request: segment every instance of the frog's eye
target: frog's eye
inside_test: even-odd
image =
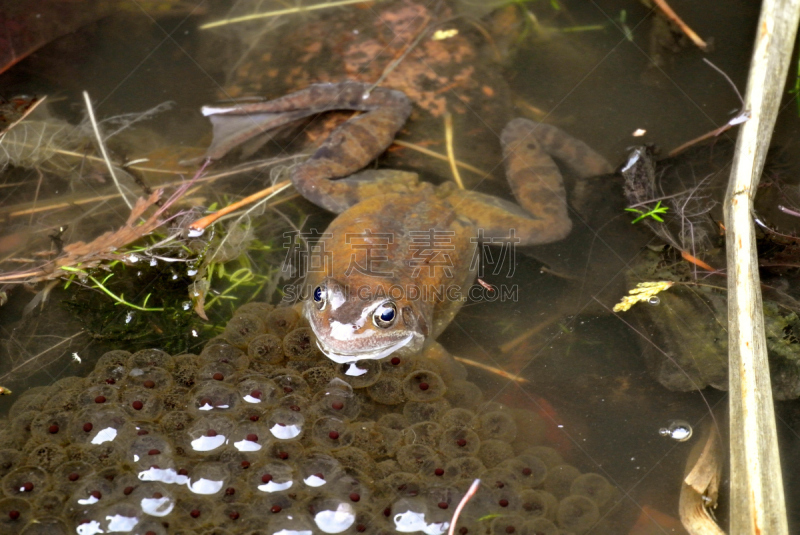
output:
[[[320,311],[324,308],[326,301],[325,297],[326,297],[325,289],[321,286],[319,286],[314,289],[312,297],[315,304]]]
[[[392,302],[387,302],[377,307],[373,315],[373,320],[376,326],[383,328],[389,328],[393,323],[397,316],[397,312],[396,305]]]

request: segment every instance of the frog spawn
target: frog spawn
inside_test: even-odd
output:
[[[456,533],[558,533],[559,528],[577,534],[590,531],[615,500],[616,490],[599,474],[581,474],[547,446],[534,446],[524,430],[537,416],[481,401],[480,389],[466,380],[466,371],[438,346],[423,355],[356,363],[363,373],[348,373],[350,366],[332,363],[317,352],[309,330],[292,310],[251,303],[240,309],[219,339],[212,340],[199,355],[171,356],[159,350],[113,351],[103,355],[87,378],[65,378],[50,387],[31,388],[10,409],[0,440],[0,533],[92,534],[114,532],[150,533],[372,533],[421,532],[434,535],[446,532],[454,510],[474,478],[482,478],[483,487],[462,513]]]

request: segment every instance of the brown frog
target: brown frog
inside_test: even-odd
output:
[[[476,276],[475,248],[493,239],[511,240],[520,245],[546,244],[565,238],[571,229],[563,179],[551,155],[570,167],[580,178],[610,173],[612,166],[586,145],[554,127],[522,119],[511,120],[501,134],[506,174],[519,205],[485,194],[456,188],[450,183],[438,187],[419,180],[415,173],[396,171],[359,171],[389,146],[411,112],[411,104],[403,93],[355,82],[319,84],[272,101],[222,108],[204,107],[214,126],[216,136],[207,156],[215,160],[247,140],[272,129],[307,116],[333,110],[355,110],[364,112],[336,128],[309,159],[294,168],[290,177],[297,191],[316,205],[338,214],[327,230],[326,250],[331,253],[331,268],[325,273],[309,272],[306,285],[310,290],[302,309],[316,335],[320,349],[333,361],[341,363],[383,358],[394,353],[418,351],[427,340],[435,340],[456,314]]]

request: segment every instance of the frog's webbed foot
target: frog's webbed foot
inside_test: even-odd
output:
[[[573,138],[556,127],[538,123],[525,119],[514,119],[506,126],[501,136],[504,152],[506,175],[519,205],[475,192],[458,191],[451,196],[451,202],[458,213],[470,218],[486,238],[510,236],[511,229],[522,245],[532,245],[550,243],[563,239],[569,234],[572,224],[568,213],[567,196],[562,176],[552,157],[556,157],[569,167],[581,178],[609,173],[613,170],[606,160],[582,142]]]
[[[340,213],[363,197],[359,192],[360,181],[331,181],[353,174],[379,155],[391,144],[397,131],[403,126],[411,111],[411,104],[402,92],[380,88],[369,89],[369,84],[346,82],[337,84],[318,84],[271,101],[225,108],[204,108],[204,113],[210,116],[214,127],[214,141],[207,154],[210,159],[219,158],[237,146],[265,132],[311,115],[333,110],[354,110],[367,112],[349,120],[335,129],[307,161],[297,166],[292,173],[292,180],[297,190],[305,197],[316,204],[331,211]]]

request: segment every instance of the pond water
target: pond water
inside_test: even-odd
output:
[[[454,179],[447,161],[420,152],[446,154],[445,111],[453,114],[453,150],[466,188],[514,200],[503,173],[500,129],[516,115],[558,126],[619,167],[634,146],[654,143],[664,153],[727,123],[742,106],[729,80],[702,60],[707,58],[743,92],[759,7],[752,2],[672,2],[674,8],[701,37],[713,37],[713,48],[706,54],[672,31],[649,9],[635,0],[463,3],[374,1],[203,29],[210,22],[291,7],[297,3],[280,1],[112,3],[96,13],[77,16],[53,1],[51,15],[42,5],[40,18],[21,8],[4,16],[25,24],[42,24],[42,47],[0,74],[1,97],[48,95],[30,118],[25,135],[0,141],[8,165],[0,180],[0,284],[9,301],[0,310],[0,383],[14,394],[0,399],[5,416],[21,393],[71,376],[91,377],[78,386],[123,407],[142,378],[120,378],[120,385],[96,385],[98,358],[112,350],[200,354],[209,338],[232,334],[224,330],[235,309],[251,300],[277,304],[298,273],[282,271],[295,230],[323,229],[334,217],[286,189],[243,217],[228,218],[200,238],[153,245],[214,206],[221,207],[284,178],[292,156],[316,142],[343,114],[323,115],[286,132],[246,159],[227,158],[212,164],[168,214],[175,217],[142,248],[126,252],[127,263],[109,264],[125,236],[111,236],[101,255],[71,254],[79,261],[60,277],[36,266],[66,246],[124,227],[136,198],[165,185],[167,198],[199,166],[180,162],[201,158],[213,138],[201,106],[232,98],[278,97],[316,82],[357,79],[404,90],[416,105],[408,124],[378,165],[420,172],[423,179],[442,184]],[[692,317],[667,295],[616,314],[610,310],[640,276],[628,272],[645,264],[649,274],[681,255],[660,256],[662,243],[643,223],[631,225],[618,178],[597,177],[580,203],[592,207],[582,213],[572,202],[573,233],[566,241],[512,251],[496,249],[480,280],[511,292],[503,299],[481,285],[437,341],[458,359],[429,355],[407,370],[409,376],[435,369],[454,392],[463,375],[481,390],[484,405],[437,396],[484,419],[480,439],[508,441],[518,456],[529,447],[547,447],[547,468],[602,475],[610,497],[597,509],[597,521],[578,527],[561,517],[561,532],[643,534],[682,533],[678,513],[682,476],[691,450],[716,428],[727,434],[727,394],[706,385],[722,384],[691,368],[697,345],[726,335],[706,295],[707,315]],[[281,476],[254,482],[226,470],[250,457],[239,447],[237,452],[181,458],[171,435],[135,443],[176,471],[185,463],[198,463],[189,485],[158,484],[170,490],[159,497],[134,495],[158,512],[130,530],[137,533],[254,533],[263,512],[264,533],[301,533],[286,511],[310,510],[316,529],[328,532],[442,532],[452,510],[430,512],[425,524],[412,506],[387,502],[379,480],[389,480],[391,463],[361,482],[350,471],[333,491],[276,494],[259,486],[281,485]],[[113,508],[120,517],[140,515],[121,489],[140,484],[147,462],[121,459],[104,508],[73,504],[74,495],[97,488],[62,491],[54,482],[49,499],[27,499],[24,484],[67,472],[54,461],[50,475],[11,473],[0,522],[9,533],[20,533],[30,518],[63,518],[69,532],[95,533],[94,522]],[[140,428],[158,435],[169,405],[192,415],[186,426],[213,425],[203,420],[203,388],[213,389],[217,368],[239,378],[249,373],[207,354],[196,383],[189,383]],[[336,450],[326,441],[346,432],[332,424],[297,425],[305,441],[280,433],[292,428],[290,402],[263,413],[261,425],[280,410],[290,411],[261,431],[311,464],[312,448]],[[794,98],[787,94],[773,143],[781,149],[775,175],[787,181],[774,197],[783,204],[799,200],[790,181],[799,122]],[[465,523],[478,532],[511,533],[503,515],[520,523],[518,532],[551,533],[522,523],[536,516],[519,505],[512,516],[486,504],[502,491],[486,484]],[[793,466],[800,438],[800,414],[794,399],[776,402],[784,466]],[[13,424],[19,408],[1,426],[0,452],[37,446],[35,425]],[[97,151],[82,92],[87,91],[122,181],[118,188]],[[393,422],[401,444],[410,430],[407,405],[362,409],[360,420]],[[471,471],[452,476],[450,488],[420,477],[412,483],[454,508]],[[309,408],[315,395],[358,399],[368,407],[366,388],[317,384],[306,376]],[[177,384],[175,369],[188,361],[132,359],[157,380],[160,372]],[[785,473],[790,526],[800,526],[797,476]],[[255,487],[233,498],[221,488],[206,491],[192,485],[217,479]],[[205,298],[208,322],[192,311],[201,306],[188,289],[198,279],[210,289]],[[515,414],[516,433],[504,435],[489,425],[497,413]],[[249,502],[247,527],[229,521],[230,503]],[[4,283],[7,274],[30,269],[37,286]],[[771,275],[770,284],[791,296],[791,271]],[[75,382],[59,383],[70,397],[70,411],[83,410]],[[727,477],[724,471],[717,517],[726,526]],[[725,287],[725,277],[682,273],[709,286]],[[293,375],[259,370],[277,389]],[[432,441],[434,453],[447,461],[442,428]],[[144,419],[120,410],[119,429]],[[763,208],[791,234],[792,219]],[[705,259],[717,268],[724,257],[710,247]],[[555,484],[530,484],[563,499]],[[684,379],[705,388],[665,388]],[[179,507],[169,512],[157,501],[165,495]],[[370,450],[375,459],[395,462],[395,455]],[[719,147],[735,140],[735,130],[722,134]],[[193,514],[216,500],[214,514]],[[35,139],[40,150],[18,148]],[[213,443],[207,431],[192,439]],[[307,362],[295,366],[298,374],[313,367]],[[57,447],[69,452],[71,437]]]

